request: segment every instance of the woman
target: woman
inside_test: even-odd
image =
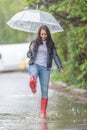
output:
[[[56,50],[53,40],[52,40],[50,32],[48,27],[45,25],[46,26],[41,26],[39,29],[38,34],[36,40],[32,41],[29,47],[29,51],[27,53],[27,57],[30,58],[29,64],[29,68],[30,80],[29,85],[33,93],[36,93],[36,81],[38,76],[39,78],[41,89],[41,116],[42,118],[46,118],[46,111],[48,100],[48,91],[50,75],[50,71],[52,66],[52,60],[53,58],[55,62],[59,69],[62,73],[64,72],[63,68],[61,64],[61,62],[57,53]]]

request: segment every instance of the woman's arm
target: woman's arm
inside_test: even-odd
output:
[[[30,58],[32,57],[32,50],[30,49],[31,43],[30,45],[27,52],[27,57]]]
[[[62,73],[64,72],[62,64],[60,59],[57,53],[56,48],[53,48],[53,57],[56,64],[59,69]]]
[[[28,50],[27,55],[28,58],[31,58],[33,55],[34,43],[32,41],[31,43]]]

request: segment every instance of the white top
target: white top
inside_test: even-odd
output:
[[[35,63],[42,66],[47,67],[47,51],[46,40],[45,42],[44,40],[42,45],[39,45],[37,55],[35,61]]]

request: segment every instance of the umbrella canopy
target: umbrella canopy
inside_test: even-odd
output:
[[[24,31],[26,32],[37,33],[40,26],[45,25],[47,25],[51,33],[62,32],[63,30],[63,29],[60,25],[58,21],[53,17],[54,16],[50,14],[50,13],[38,10],[26,10],[22,11],[13,16],[7,23],[11,28]]]

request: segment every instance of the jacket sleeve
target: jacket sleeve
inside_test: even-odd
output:
[[[57,53],[56,48],[53,48],[53,58],[56,64],[59,69],[59,70],[63,69],[63,67],[60,59]]]
[[[29,48],[27,52],[27,57],[30,58],[33,56],[33,52],[30,48],[31,44],[32,46],[32,41],[29,46]]]

